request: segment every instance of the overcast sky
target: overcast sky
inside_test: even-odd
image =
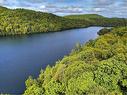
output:
[[[24,8],[36,10],[40,11],[53,13],[59,15],[78,14],[82,14],[87,13],[85,14],[94,13],[100,14],[102,15],[112,17],[127,17],[127,0],[0,0],[0,5],[3,6],[11,8]]]

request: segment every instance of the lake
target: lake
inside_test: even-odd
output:
[[[97,36],[97,32],[103,27],[90,27],[88,28],[77,29],[62,31],[63,32],[46,33],[30,35],[13,37],[1,37],[0,40],[0,93],[20,94],[24,92],[25,86],[25,81],[28,77],[30,75],[34,77],[35,78],[39,75],[41,68],[44,69],[45,69],[47,65],[54,65],[55,63],[58,59],[62,59],[65,55],[68,55],[75,46],[76,43],[80,43],[82,44],[90,40],[91,39],[95,39]]]

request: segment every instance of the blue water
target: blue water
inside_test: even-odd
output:
[[[89,40],[91,39],[95,39],[97,36],[97,32],[103,27],[89,27],[91,28],[76,29],[59,32],[52,33],[48,33],[36,34],[27,36],[9,37],[4,37],[0,38],[0,93],[20,94],[24,92],[25,86],[25,80],[29,77],[27,76],[31,75],[36,78],[38,75],[41,69],[46,69],[44,68],[48,65],[54,65],[55,63],[58,59],[62,59],[64,56],[65,55],[69,54],[74,47],[76,43],[84,43]]]

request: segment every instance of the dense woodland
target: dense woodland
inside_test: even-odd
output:
[[[38,78],[34,80],[31,76],[26,82],[26,90],[24,94],[25,95],[127,95],[127,27],[121,27],[117,28],[113,28],[109,30],[105,31],[104,35],[101,34],[97,39],[93,40],[91,40],[84,45],[77,44],[75,48],[76,49],[73,49],[69,56],[65,56],[62,60],[58,61],[55,66],[51,67],[52,66],[47,66],[46,70],[41,70],[41,72]]]
[[[108,33],[112,31],[113,28],[109,27],[111,28],[104,28],[98,31],[97,34],[99,35],[103,35]]]
[[[0,7],[0,36],[14,35],[29,34],[34,33],[47,32],[51,32],[64,30],[68,29],[79,28],[93,26],[109,26],[107,27],[116,26],[125,26],[127,20],[123,18],[108,18],[98,15],[94,14],[86,15],[74,15],[62,17],[54,15],[54,14],[49,13],[37,12],[32,10],[22,9],[9,9],[4,7]]]
[[[46,13],[38,12],[30,10],[24,9],[8,9],[4,7],[0,7],[0,34],[1,36],[12,35],[30,34],[32,33],[47,32],[60,31],[62,30],[74,28],[81,27],[87,27],[88,25],[88,23],[86,22],[84,22],[76,20],[72,20],[62,17],[60,17],[50,13]]]
[[[77,44],[76,46],[69,55],[70,56],[66,56],[61,60],[56,62],[56,65],[52,67],[48,65],[45,70],[41,70],[39,77],[36,79],[34,79],[30,76],[26,82],[26,89],[23,95],[127,95],[127,39],[127,29],[126,25],[127,19],[121,18],[109,18],[94,14],[89,15],[73,15],[62,17],[57,16],[50,13],[46,13],[38,12],[30,10],[22,9],[8,9],[4,7],[0,7],[0,36],[15,35],[27,34],[45,32],[51,32],[63,30],[68,29],[85,27],[94,26],[98,26],[115,27],[110,29],[104,28],[97,33],[100,35],[97,39],[90,41],[83,45]]]
[[[70,19],[75,20],[76,19],[77,20],[88,21],[91,27],[92,26],[98,26],[109,27],[113,27],[126,26],[127,24],[127,19],[125,18],[109,18],[96,14],[87,14],[83,15],[69,15],[64,17]]]

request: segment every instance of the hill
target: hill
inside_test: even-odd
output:
[[[80,15],[70,15],[64,16],[65,18],[74,19],[86,20],[87,18],[89,20],[95,18],[93,19],[102,18],[106,18],[102,16],[97,14],[82,14]]]
[[[89,26],[85,23],[87,22],[77,22],[77,20],[74,21],[61,17],[55,15],[50,13],[38,12],[32,10],[20,9],[8,9],[4,7],[0,7],[0,34],[1,36],[12,35],[16,35],[27,34],[43,32],[51,32],[64,30],[74,28],[83,26],[84,27]]]
[[[110,18],[106,17],[96,14],[84,14],[86,15],[82,14],[84,15],[71,15],[65,16],[65,18],[72,19],[72,20],[76,20],[80,19],[80,20],[84,21],[88,20],[86,21],[90,22],[90,25],[93,26],[97,26],[110,27],[114,27],[119,26],[117,27],[122,26],[126,26],[127,24],[127,19],[125,18]]]
[[[79,28],[93,26],[105,26],[109,27],[116,26],[125,26],[126,21],[125,20],[127,19],[117,18],[108,18],[98,15],[94,14],[78,15],[74,15],[62,17],[54,15],[55,14],[49,13],[39,12],[31,10],[23,9],[9,9],[4,7],[0,7],[0,36],[16,35],[29,34],[35,33],[48,32],[52,32],[64,30],[76,28]]]
[[[96,39],[88,42],[84,45],[77,44],[75,48],[70,54],[69,56],[65,56],[61,61],[56,62],[56,65],[52,67],[48,66],[45,70],[42,70],[38,78],[34,80],[31,76],[26,82],[26,90],[24,94],[25,95],[126,95],[127,93],[127,41],[127,27],[123,27],[119,28],[113,28],[110,32],[106,32],[106,34],[100,36]]]

